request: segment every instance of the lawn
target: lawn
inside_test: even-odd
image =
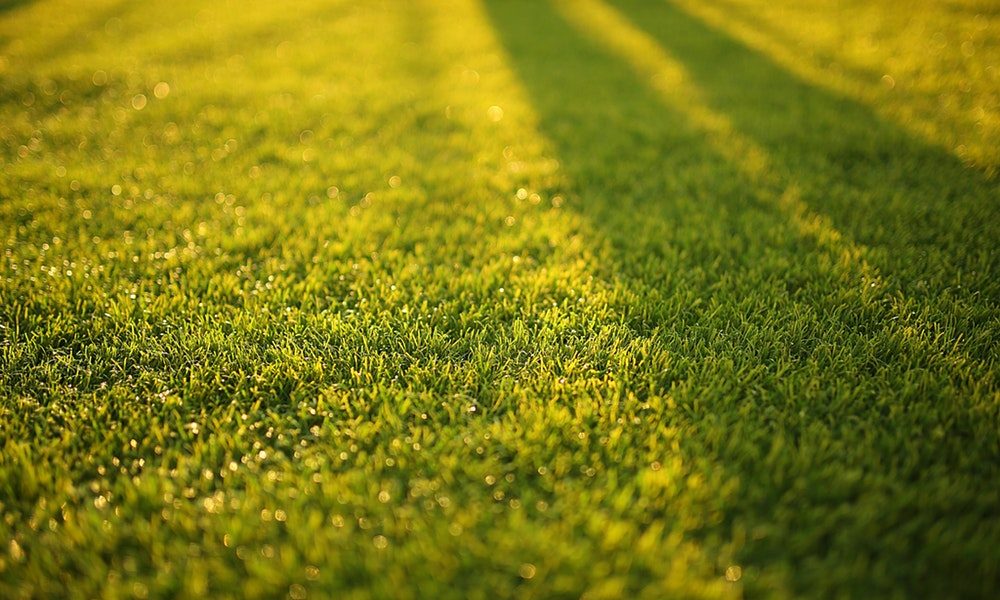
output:
[[[2,0],[0,12],[0,598],[991,598],[1000,590],[1000,13],[991,0],[814,0],[490,0],[126,1]]]

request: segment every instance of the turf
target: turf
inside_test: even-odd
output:
[[[1000,123],[1000,15],[991,2],[831,1],[484,1],[149,2],[41,0],[0,5],[0,597],[589,598],[991,597],[1000,586],[1000,229],[997,134]]]

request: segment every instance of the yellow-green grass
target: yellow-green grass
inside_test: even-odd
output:
[[[582,597],[991,597],[1000,586],[1000,439],[997,130],[1000,15],[990,2],[865,3],[728,0],[718,3],[590,0],[542,1],[76,2],[7,0],[0,13],[0,597]]]

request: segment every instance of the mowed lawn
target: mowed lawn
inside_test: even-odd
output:
[[[991,598],[1000,591],[1000,13],[993,1],[797,0],[577,0],[239,1],[5,0],[0,12],[0,598],[23,598]]]

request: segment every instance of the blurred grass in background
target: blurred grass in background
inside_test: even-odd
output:
[[[65,2],[53,0],[0,4],[0,513],[0,596],[7,597],[687,597],[989,597],[1000,583],[1000,393],[997,386],[997,259],[998,19],[993,3],[793,2],[430,2]]]

